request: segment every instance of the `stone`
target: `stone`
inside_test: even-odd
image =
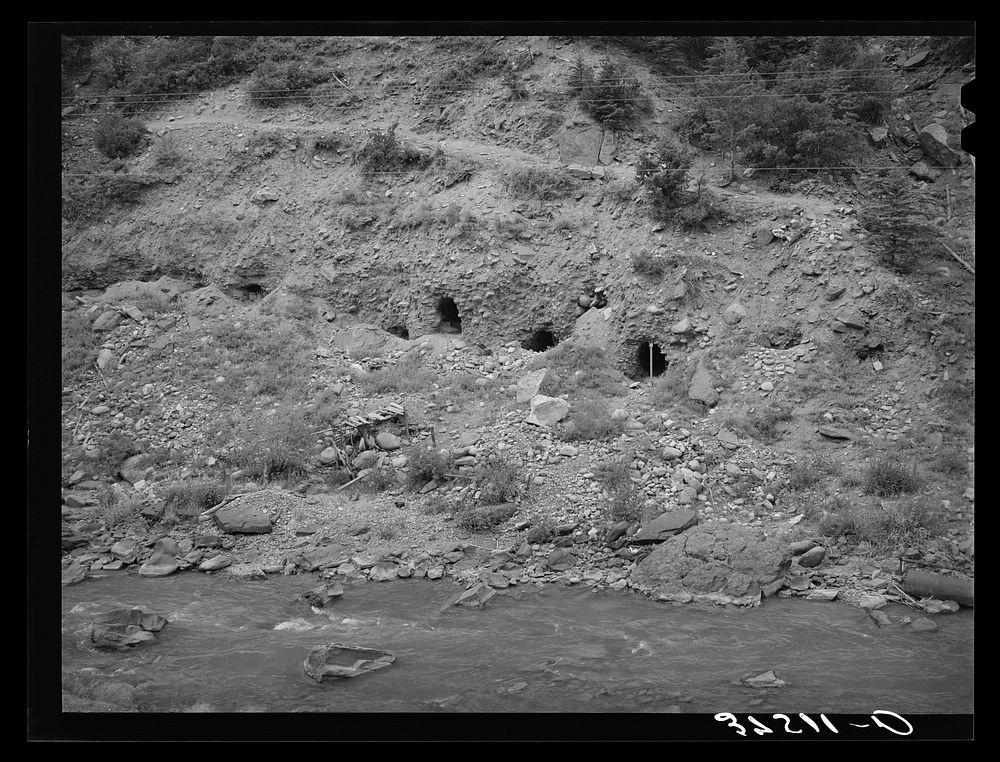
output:
[[[901,65],[900,63],[901,68],[913,68],[918,66],[924,62],[929,54],[929,50],[925,49],[919,51],[905,60]]]
[[[715,405],[719,400],[719,394],[714,387],[714,379],[705,364],[704,358],[700,358],[698,362],[696,370],[689,385],[688,394],[690,399],[701,402],[710,407]]]
[[[339,583],[324,583],[301,594],[295,598],[305,602],[312,606],[323,607],[332,600],[342,595],[344,591],[343,586]]]
[[[96,360],[97,364],[100,369],[106,369],[111,362],[114,356],[111,350],[107,348],[102,348],[99,352]]]
[[[838,597],[839,591],[835,589],[816,589],[810,591],[805,597],[806,600],[833,601]]]
[[[144,563],[140,567],[138,571],[138,575],[151,577],[162,576],[166,576],[175,572],[180,568],[180,564],[177,559],[163,552],[156,552]]]
[[[928,617],[918,617],[911,622],[908,626],[908,629],[920,632],[927,632],[939,630],[938,624]]]
[[[723,312],[723,320],[729,325],[735,325],[742,321],[748,313],[746,307],[736,301],[727,307]]]
[[[132,539],[128,539],[115,542],[110,549],[110,553],[124,563],[129,564],[135,563],[142,549],[142,545],[136,540]]]
[[[568,444],[560,446],[558,452],[561,456],[568,457],[572,457],[576,456],[579,452],[578,448]]]
[[[585,168],[593,167],[599,163],[604,139],[604,131],[594,126],[585,126],[581,127],[569,127],[557,137],[560,159],[563,164],[578,165]]]
[[[273,527],[269,516],[261,509],[251,506],[240,505],[239,501],[235,501],[216,511],[213,515],[213,519],[222,532],[233,534],[257,534],[270,533]]]
[[[565,571],[575,566],[578,560],[575,554],[563,548],[556,548],[550,552],[546,559],[546,565],[551,569],[555,571]]]
[[[663,448],[661,452],[661,457],[665,460],[674,460],[680,457],[682,453],[679,449],[672,447],[668,447]]]
[[[798,558],[798,565],[808,568],[812,568],[820,565],[826,557],[826,549],[820,546],[817,546],[807,551]]]
[[[782,680],[772,669],[766,672],[755,676],[741,678],[741,682],[748,686],[757,688],[778,687],[786,685],[786,681]]]
[[[821,435],[829,438],[838,439],[852,440],[856,437],[849,431],[842,428],[827,426],[819,426],[817,432]]]
[[[668,538],[698,524],[698,515],[694,510],[685,509],[664,512],[648,523],[642,526],[632,538],[633,542],[641,544],[662,542]]]
[[[881,148],[885,146],[888,138],[888,128],[883,126],[878,126],[868,129],[868,135],[872,145],[877,148]]]
[[[379,452],[375,450],[365,450],[356,457],[353,462],[355,467],[359,470],[364,470],[374,467],[378,462],[380,458]]]
[[[140,454],[129,457],[124,462],[119,470],[122,477],[132,485],[144,479],[147,471],[143,466],[146,457]]]
[[[179,544],[175,539],[168,537],[163,537],[156,541],[154,548],[154,552],[160,552],[168,554],[166,555],[178,556],[181,552]]]
[[[672,594],[689,593],[694,601],[727,605],[759,605],[762,595],[774,593],[780,587],[791,564],[791,554],[785,542],[777,537],[768,535],[763,529],[729,524],[696,525],[679,534],[669,537],[638,563],[631,574],[631,585]]]
[[[455,600],[453,605],[458,605],[468,607],[481,608],[492,598],[497,594],[495,589],[482,582],[478,582],[467,590],[459,594]]]
[[[294,562],[304,571],[311,572],[329,568],[338,567],[348,561],[349,555],[341,545],[333,543],[321,545],[306,551],[299,556],[294,558]]]
[[[82,565],[79,562],[75,561],[63,571],[61,579],[61,584],[65,586],[76,584],[84,580],[87,574],[87,568]]]
[[[944,601],[933,599],[927,599],[922,602],[923,607],[925,612],[929,614],[954,613],[959,610],[960,606],[956,601]]]
[[[774,387],[773,383],[769,381],[766,381],[761,384],[759,388],[761,391],[768,392],[773,391]]]
[[[879,609],[887,605],[887,599],[880,595],[864,595],[856,602],[860,607],[867,610]]]
[[[381,432],[376,435],[375,440],[376,444],[381,450],[392,451],[400,449],[402,445],[401,439],[397,436],[389,432]]]
[[[793,542],[789,544],[789,549],[793,555],[800,555],[816,547],[816,543],[811,540],[804,540],[802,541]]]
[[[937,165],[948,168],[958,167],[961,163],[960,155],[948,145],[948,137],[946,129],[941,124],[933,123],[921,129],[918,136],[920,145],[925,154],[934,161]]]
[[[396,563],[389,561],[380,561],[371,566],[369,573],[371,581],[389,581],[397,578],[398,574],[398,568]]]
[[[228,567],[233,563],[233,559],[229,556],[224,554],[219,555],[204,561],[198,567],[200,571],[216,571]]]
[[[564,400],[539,394],[530,399],[531,411],[527,419],[527,423],[544,427],[549,427],[562,420],[569,413],[570,407],[569,403]]]
[[[942,171],[932,167],[923,161],[918,161],[910,167],[909,172],[916,177],[927,182],[933,182],[941,175]]]
[[[133,646],[154,639],[156,633],[162,630],[168,622],[164,616],[148,613],[139,608],[132,608],[113,611],[100,616],[91,626],[90,639],[95,648],[106,649],[119,649]]]
[[[105,331],[115,327],[120,322],[121,314],[116,310],[108,310],[100,314],[92,325],[92,330],[97,331]]]
[[[319,456],[319,460],[322,465],[331,465],[339,462],[339,450],[332,446],[324,449]]]
[[[542,368],[530,372],[520,378],[517,383],[516,390],[516,399],[517,403],[522,404],[528,402],[536,396],[547,372],[547,368]]]
[[[671,332],[677,334],[683,334],[688,332],[691,328],[691,320],[686,316],[670,327]]]

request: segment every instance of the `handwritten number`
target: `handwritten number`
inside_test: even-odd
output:
[[[755,734],[761,735],[773,733],[773,731],[769,728],[758,721],[752,716],[748,715],[748,721],[753,724],[757,726],[754,730]]]
[[[784,718],[785,728],[784,727],[785,733],[800,734],[804,731],[801,730],[792,730],[790,727],[790,719],[787,715],[783,714],[775,714],[771,716],[775,719]]]
[[[746,737],[746,731],[744,727],[737,722],[737,718],[731,713],[719,713],[714,716],[715,721],[724,721],[728,720],[731,722],[726,726],[736,728],[739,735]]]
[[[913,727],[907,720],[894,712],[883,710],[876,710],[872,715],[873,721],[880,727],[888,730],[897,735],[910,735],[913,731]],[[877,715],[890,715],[906,725],[907,730],[903,731],[899,731],[882,722]]]

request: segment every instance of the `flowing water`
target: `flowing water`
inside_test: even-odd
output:
[[[320,611],[292,599],[319,582],[315,577],[284,577],[261,581],[239,581],[220,576],[192,574],[149,579],[118,573],[63,589],[63,679],[90,686],[90,696],[107,700],[112,682],[126,691],[129,706],[146,712],[205,711],[238,712],[786,712],[867,714],[878,709],[901,713],[973,713],[973,611],[937,616],[938,631],[916,632],[903,627],[877,627],[864,611],[833,603],[770,599],[754,610],[662,605],[632,594],[559,587],[515,587],[495,596],[482,610],[443,606],[460,588],[448,582],[419,580],[344,585],[344,594]],[[104,612],[137,606],[170,620],[154,640],[123,653],[93,651],[87,644],[90,623]],[[316,682],[304,674],[302,664],[311,647],[331,642],[386,650],[397,656],[394,665],[356,678]],[[753,689],[738,681],[774,669],[785,686]],[[893,618],[913,611],[892,607],[885,609]]]

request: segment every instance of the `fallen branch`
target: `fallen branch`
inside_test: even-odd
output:
[[[975,270],[958,255],[948,246],[942,242],[942,246],[960,263],[969,271],[975,276]]]
[[[211,508],[200,514],[200,518],[205,517],[215,512],[230,502],[243,495],[232,495],[229,496],[219,503]]]
[[[894,583],[891,585],[898,594],[905,599],[904,603],[920,610],[924,610],[924,607],[917,601],[903,591],[902,591],[900,587]]]
[[[353,479],[338,487],[337,486],[337,491],[340,491],[360,480],[367,476],[367,472]]]
[[[339,79],[336,75],[331,72],[331,76],[337,81],[337,83],[344,87],[353,93],[355,91]]]

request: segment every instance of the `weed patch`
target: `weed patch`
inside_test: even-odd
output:
[[[479,504],[485,506],[495,505],[512,501],[520,497],[524,491],[526,482],[522,468],[518,463],[506,457],[499,455],[494,455],[482,459],[477,469],[476,476],[476,483],[477,489],[480,493]]]
[[[564,341],[531,359],[530,369],[549,368],[540,388],[541,393],[551,396],[566,394],[573,395],[588,391],[604,394],[611,394],[616,391],[622,380],[621,374],[615,367],[606,350],[601,347]]]
[[[169,486],[164,496],[164,515],[167,520],[187,520],[196,518],[202,513],[223,501],[229,494],[229,487],[223,482],[206,480],[177,483]]]
[[[758,409],[753,409],[742,415],[732,415],[727,417],[724,422],[726,427],[745,437],[752,438],[764,444],[772,444],[781,438],[781,434],[778,424],[792,420],[792,407],[786,403],[770,404]]]
[[[611,408],[604,400],[594,397],[585,397],[574,403],[572,407],[570,420],[561,428],[561,436],[566,441],[595,440],[605,440],[619,436],[624,430],[625,420],[613,418]]]
[[[565,197],[573,193],[580,186],[566,170],[529,167],[515,169],[507,174],[504,180],[504,186],[507,193],[516,198],[524,198],[540,200],[547,200]]]
[[[881,497],[891,497],[918,490],[922,483],[916,473],[916,463],[912,468],[908,468],[891,456],[879,456],[874,459],[864,471],[864,490],[866,494],[875,495]]]

